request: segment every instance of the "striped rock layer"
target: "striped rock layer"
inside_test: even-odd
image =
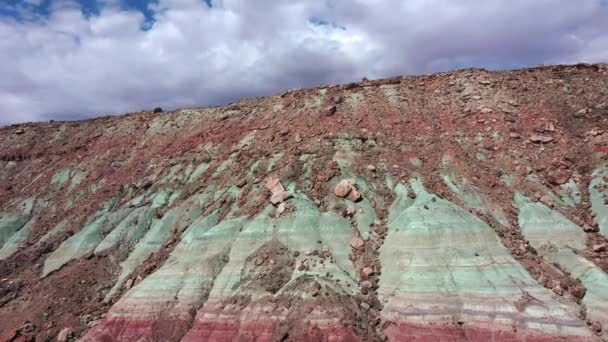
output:
[[[471,70],[292,91],[276,96],[246,100],[224,107],[179,110],[167,113],[142,112],[81,122],[44,123],[0,128],[0,340],[54,339],[65,328],[78,341],[599,341],[608,338],[608,194],[607,95],[608,72],[603,65],[551,67],[499,73]]]

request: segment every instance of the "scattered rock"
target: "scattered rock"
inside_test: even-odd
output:
[[[597,128],[593,128],[595,129],[590,130],[587,134],[595,137],[604,134],[604,131]]]
[[[362,287],[368,289],[372,289],[373,287],[373,283],[371,281],[367,280],[363,281],[362,280],[361,285]]]
[[[594,244],[592,248],[595,253],[606,252],[604,251],[608,250],[608,244],[604,243],[600,243],[602,244]]]
[[[312,287],[312,291],[311,295],[314,297],[318,296],[320,292],[321,288],[321,285],[317,282],[315,282]]]
[[[597,333],[600,333],[602,330],[602,326],[600,322],[598,321],[594,321],[591,325],[592,330]]]
[[[544,204],[549,207],[551,208],[554,207],[555,204],[553,199],[550,196],[546,195],[542,195],[539,200]]]
[[[374,229],[377,234],[381,236],[383,236],[386,232],[386,227],[383,225],[375,225]]]
[[[571,173],[566,170],[558,169],[560,170],[557,170],[547,177],[547,181],[552,185],[562,185],[568,182],[569,178],[570,180]]]
[[[574,117],[575,117],[579,118],[584,116],[589,113],[590,113],[590,109],[588,108],[585,108],[581,109],[576,112],[575,111]]]
[[[28,333],[33,332],[35,329],[36,331],[36,326],[31,322],[27,321],[21,326],[19,330],[23,332]]]
[[[561,283],[558,281],[554,281],[553,283],[553,287],[552,289],[554,293],[561,296],[564,292],[563,288],[561,287]]]
[[[153,112],[156,113],[162,113],[163,111],[164,110],[160,107],[155,107],[157,108],[154,108]]]
[[[584,224],[583,227],[584,232],[590,233],[599,232],[599,226],[596,224]]]
[[[268,178],[266,181],[266,187],[273,193],[285,190],[283,186],[278,178]]]
[[[545,144],[550,142],[554,140],[554,138],[549,136],[537,135],[532,135],[529,139],[531,142],[536,143]]]
[[[21,135],[25,133],[26,132],[22,129],[20,128],[16,130],[13,132],[17,135]]]
[[[325,245],[321,247],[319,254],[320,257],[325,258],[329,257],[330,255],[330,251],[328,246]]]
[[[334,105],[327,107],[324,112],[324,115],[327,116],[331,116],[335,114],[337,109],[338,108]]]
[[[277,205],[293,197],[294,196],[290,193],[285,191],[281,191],[283,192],[278,192],[271,195],[270,201],[273,205]]]
[[[275,217],[279,217],[280,216],[285,212],[286,208],[286,204],[283,202],[277,206],[276,214]]]
[[[357,190],[353,188],[348,195],[348,199],[353,202],[357,202],[361,200],[362,199],[362,195]]]
[[[289,199],[294,196],[289,192],[285,191],[285,189],[278,178],[270,178],[266,180],[266,187],[270,190],[272,194],[270,198],[270,202],[274,205],[277,205]]]
[[[365,242],[360,238],[359,237],[355,237],[350,240],[350,246],[354,249],[358,250],[363,248],[365,246]]]
[[[241,188],[247,184],[247,180],[246,178],[242,178],[238,180],[235,184],[237,187]]]
[[[125,283],[124,287],[127,291],[128,290],[133,286],[134,280],[133,278],[129,278]]]
[[[361,275],[363,279],[368,279],[374,274],[374,270],[370,267],[364,267],[361,271]]]
[[[361,301],[360,306],[363,310],[368,310],[370,309],[370,305],[366,302],[362,302]]]
[[[366,169],[372,172],[375,172],[376,171],[376,167],[375,166],[370,164],[371,165],[367,165]]]
[[[521,138],[521,135],[517,133],[513,132],[512,132],[509,134],[510,138],[517,139]]]
[[[586,292],[586,289],[582,284],[579,283],[569,286],[569,292],[576,298],[580,300],[581,299],[585,296]]]
[[[357,190],[353,181],[351,180],[343,180],[338,183],[334,189],[334,194],[339,197],[345,198],[346,196],[350,201],[356,202],[360,200],[363,196]]]
[[[67,342],[71,337],[73,332],[71,328],[67,327],[65,328],[64,328],[58,333],[57,337],[57,341],[60,342]]]
[[[352,188],[352,187],[351,183],[347,180],[343,180],[338,183],[334,189],[334,193],[336,196],[344,198],[345,197],[351,192]]]

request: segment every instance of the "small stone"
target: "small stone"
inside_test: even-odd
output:
[[[586,292],[586,288],[580,284],[577,284],[569,286],[569,291],[574,297],[578,299],[582,299],[585,296]]]
[[[270,201],[273,205],[277,205],[283,202],[288,199],[289,199],[293,196],[291,193],[284,191],[280,191],[282,192],[277,192],[272,195],[270,199]]]
[[[312,287],[312,296],[315,297],[318,295],[321,289],[321,285],[317,282],[315,282]]]
[[[20,327],[20,331],[27,333],[34,332],[32,331],[36,330],[36,326],[31,322],[27,321]]]
[[[608,250],[608,244],[604,243],[600,243],[602,244],[594,244],[592,248],[594,252],[598,253],[603,252],[607,250]]]
[[[16,130],[13,132],[17,135],[21,135],[25,133],[26,132],[22,129],[20,128]]]
[[[549,136],[537,135],[532,135],[529,139],[531,142],[536,143],[545,144],[550,142],[554,140],[554,138]]]
[[[584,116],[590,112],[590,109],[588,108],[585,108],[581,109],[576,112],[575,112],[574,116],[578,118]]]
[[[66,342],[71,338],[72,334],[72,329],[68,327],[65,327],[67,328],[63,328],[58,334],[57,337],[57,341],[60,342]]]
[[[353,217],[356,212],[355,208],[350,206],[349,206],[345,209],[344,216],[347,217]]]
[[[386,232],[386,227],[383,225],[375,225],[374,229],[377,234],[381,236],[383,236]]]
[[[552,198],[550,196],[546,195],[542,195],[539,200],[544,204],[547,206],[552,208],[554,206],[554,202]]]
[[[355,237],[350,240],[350,246],[355,249],[357,250],[361,249],[365,246],[365,242],[360,238],[359,237]]]
[[[592,330],[597,333],[600,333],[602,330],[602,326],[600,322],[598,321],[594,321],[591,326]]]
[[[366,302],[361,302],[360,305],[361,308],[365,310],[369,310],[370,309],[370,305]]]
[[[276,214],[275,217],[278,217],[284,213],[286,209],[286,204],[283,202],[277,206]]]
[[[268,178],[266,181],[266,187],[273,193],[283,191],[285,190],[283,186],[278,178],[274,177],[275,178]]]
[[[591,233],[595,232],[599,232],[599,226],[596,225],[584,224],[583,227],[584,232]]]
[[[245,185],[247,184],[247,180],[244,178],[240,179],[234,184],[238,187],[241,188]]]
[[[361,281],[361,286],[364,288],[370,289],[373,288],[373,283],[371,281],[367,280],[366,280],[362,282]]]
[[[356,190],[353,187],[348,195],[348,199],[353,202],[358,202],[362,197],[361,193]]]
[[[539,278],[538,279],[539,284],[544,287],[548,287],[547,286],[549,279],[542,274],[541,274]]]
[[[338,108],[334,105],[327,107],[324,112],[324,115],[327,116],[331,116],[335,114],[337,109]]]
[[[563,288],[561,287],[561,283],[558,281],[554,281],[554,285],[552,289],[554,293],[561,296],[564,292]]]
[[[482,114],[488,114],[493,112],[493,110],[489,108],[485,107],[486,108],[482,108],[481,111]]]
[[[352,185],[351,184],[348,180],[343,180],[339,182],[334,189],[334,193],[336,196],[344,198],[345,197],[350,193],[352,189]]]
[[[547,180],[553,185],[562,185],[566,183],[567,183],[570,178],[571,174],[567,170],[563,170],[562,169],[555,171]]]
[[[517,139],[521,138],[521,135],[517,133],[513,132],[512,132],[509,134],[510,138]]]
[[[487,80],[484,80],[480,81],[480,84],[485,85],[491,85],[492,83],[491,81]]]
[[[364,267],[361,272],[361,276],[365,279],[367,279],[371,277],[374,273],[374,270],[370,267]]]
[[[527,251],[527,246],[523,243],[521,243],[518,248],[520,254],[525,254]]]
[[[366,169],[372,172],[375,172],[376,171],[376,167],[375,166],[370,164],[371,165],[367,165]]]

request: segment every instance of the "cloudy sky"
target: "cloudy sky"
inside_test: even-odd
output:
[[[0,0],[0,125],[28,121],[77,119],[158,107],[174,108],[223,104],[240,98],[278,93],[285,89],[392,76],[425,73],[472,66],[496,69],[506,69],[545,64],[608,61],[608,0]]]

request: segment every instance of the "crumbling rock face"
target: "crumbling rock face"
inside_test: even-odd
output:
[[[466,70],[415,77],[396,78],[285,92],[279,96],[245,100],[225,107],[144,112],[77,122],[26,124],[0,128],[0,340],[171,341],[599,341],[606,338],[608,298],[608,69],[603,65],[575,65],[492,73],[484,70]]]

